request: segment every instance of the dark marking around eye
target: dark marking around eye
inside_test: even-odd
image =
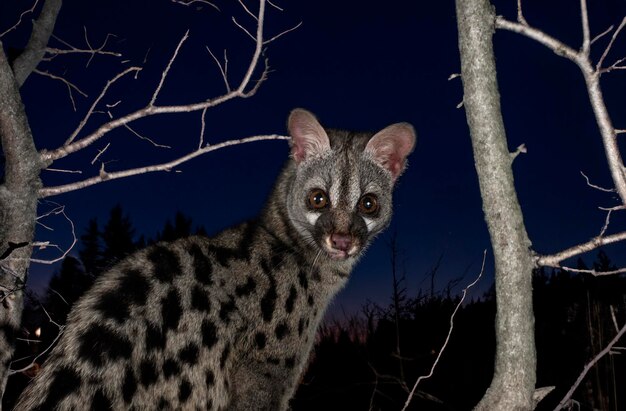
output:
[[[209,312],[211,307],[207,292],[201,287],[195,284],[191,292],[191,307],[198,311],[205,312]]]
[[[128,404],[130,403],[137,389],[137,382],[134,376],[133,372],[131,368],[127,366],[125,372],[125,374],[122,386],[122,393],[124,401]]]
[[[184,379],[180,382],[179,389],[179,393],[178,397],[181,402],[183,403],[187,401],[187,400],[190,396],[192,392],[192,387],[188,380]]]
[[[277,365],[281,362],[280,361],[278,358],[274,357],[269,357],[268,356],[267,361],[269,364]]]
[[[212,275],[213,269],[212,264],[209,258],[204,254],[202,250],[198,244],[193,244],[190,249],[189,252],[193,259],[194,275],[195,279],[199,282],[205,285],[210,285],[214,282],[212,280]]]
[[[79,354],[81,358],[95,366],[101,366],[105,356],[112,360],[122,358],[126,359],[130,358],[132,351],[132,347],[130,341],[124,337],[119,335],[114,331],[102,325],[97,324],[93,324],[83,335],[79,337],[80,344],[79,349]]]
[[[181,269],[179,260],[177,255],[166,247],[159,245],[157,245],[152,248],[148,254],[148,259],[153,265],[154,275],[159,281],[169,283],[173,282],[173,277],[181,274]]]
[[[290,291],[288,297],[285,302],[285,309],[287,313],[291,313],[292,312],[294,308],[294,304],[297,297],[297,290],[296,288],[293,284],[290,289]]]
[[[162,299],[161,304],[161,312],[163,320],[164,332],[168,329],[177,330],[182,314],[182,309],[180,303],[180,297],[176,289],[172,288],[168,293],[167,296]]]
[[[205,347],[210,348],[214,346],[217,341],[217,332],[215,324],[211,321],[206,319],[202,323],[201,327],[202,337],[202,342]]]

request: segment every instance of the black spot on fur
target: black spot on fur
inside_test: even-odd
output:
[[[275,330],[275,334],[278,340],[282,340],[289,332],[289,328],[285,322],[281,322],[276,328]]]
[[[316,268],[313,272],[312,277],[313,280],[317,282],[321,282],[321,276],[319,271],[320,270]]]
[[[119,335],[114,331],[100,324],[92,324],[90,328],[79,338],[79,357],[95,366],[102,366],[105,356],[112,360],[116,360],[121,358],[126,359],[130,358],[132,351],[132,346],[129,340],[124,337]]]
[[[265,348],[266,344],[266,336],[264,333],[260,332],[257,332],[255,336],[255,342],[259,350]]]
[[[184,379],[180,382],[179,389],[179,393],[178,397],[181,403],[183,403],[187,401],[187,400],[190,396],[192,392],[192,387],[188,380]]]
[[[264,322],[270,322],[273,316],[275,308],[277,296],[276,285],[276,281],[265,260],[261,260],[261,265],[263,270],[267,276],[269,281],[269,286],[261,300],[260,304],[263,318]]]
[[[285,367],[289,368],[293,368],[295,364],[295,358],[296,357],[293,356],[285,358]]]
[[[248,276],[247,278],[247,282],[245,284],[239,285],[235,288],[235,292],[237,296],[237,297],[241,297],[246,296],[250,294],[254,291],[256,287],[256,283],[254,279],[252,277]]]
[[[170,404],[168,400],[163,397],[161,397],[157,406],[157,409],[160,410],[164,410],[170,408]]]
[[[113,408],[111,400],[107,397],[100,388],[95,394],[92,400],[91,408],[90,409],[94,411],[109,411]]]
[[[278,365],[280,363],[280,359],[279,359],[275,357],[269,357],[268,356],[267,361],[269,364]]]
[[[180,360],[188,364],[193,365],[197,364],[199,351],[197,346],[193,343],[189,343],[188,345],[179,352],[179,356]]]
[[[120,279],[118,287],[103,294],[95,305],[95,309],[101,312],[104,317],[115,320],[120,323],[124,322],[128,319],[130,312],[130,304],[141,306],[145,305],[150,289],[150,285],[147,279],[137,270],[130,269],[125,271]]]
[[[294,306],[295,301],[297,297],[297,290],[296,288],[293,284],[290,289],[290,291],[288,297],[285,302],[285,309],[287,313],[289,313],[293,312]]]
[[[229,300],[225,302],[222,302],[220,306],[219,316],[222,321],[227,325],[230,321],[230,316],[232,312],[236,309],[235,302],[233,296],[229,296]]]
[[[298,335],[301,337],[304,329],[304,319],[302,318],[300,318],[298,324]]]
[[[125,373],[124,380],[122,386],[122,393],[124,401],[129,404],[131,401],[137,389],[137,382],[134,376],[132,369],[129,367],[127,367]]]
[[[269,379],[273,378],[272,377],[272,374],[269,372],[265,372],[263,373],[264,377],[265,377]]]
[[[141,385],[142,384],[145,388],[153,384],[157,381],[158,377],[157,370],[155,365],[153,361],[147,360],[143,360],[141,363],[139,368]]]
[[[197,244],[193,244],[189,251],[193,259],[194,275],[196,280],[201,283],[205,285],[210,285],[213,283],[212,278],[213,267],[210,259],[204,254],[202,250]]]
[[[226,344],[222,352],[220,359],[220,368],[223,369],[229,356],[230,352],[230,344]]]
[[[308,281],[306,273],[302,268],[300,271],[299,269],[298,277],[300,286],[305,290],[309,289],[308,288]]]
[[[45,401],[36,408],[37,411],[46,411],[55,409],[58,404],[69,395],[80,389],[81,382],[81,378],[74,370],[67,368],[61,368],[54,372],[52,379]]]
[[[124,322],[128,318],[130,313],[129,306],[121,301],[117,295],[118,290],[112,290],[101,295],[94,308],[100,312],[106,318],[112,319],[120,323]]]
[[[196,310],[204,312],[209,312],[211,307],[208,295],[200,286],[196,285],[192,288],[191,297],[191,307]]]
[[[205,379],[205,380],[207,387],[210,387],[214,385],[215,381],[215,376],[212,370],[206,370]]]
[[[205,319],[202,323],[201,328],[202,338],[202,342],[205,347],[210,348],[214,346],[217,341],[217,330],[215,325],[212,321]]]
[[[163,350],[166,345],[166,336],[164,332],[158,327],[148,322],[146,326],[146,331],[145,340],[146,350]]]
[[[314,299],[312,295],[309,295],[307,301],[309,306],[313,306],[314,304]]]
[[[162,299],[161,304],[161,312],[163,320],[163,328],[165,332],[168,329],[176,330],[182,315],[182,309],[180,303],[180,297],[176,289],[172,288],[168,293],[167,296]]]
[[[148,252],[148,259],[153,265],[154,275],[159,281],[169,283],[173,281],[174,276],[177,276],[181,274],[181,266],[177,255],[169,249],[160,245],[156,245]]]
[[[210,246],[209,250],[215,257],[218,263],[224,267],[228,267],[231,260],[245,260],[249,261],[251,252],[251,246],[255,236],[257,225],[251,221],[245,227],[238,245],[236,248],[229,248],[218,246]]]
[[[180,373],[180,368],[178,362],[171,358],[168,358],[163,364],[163,368],[162,366],[164,377],[167,379]]]

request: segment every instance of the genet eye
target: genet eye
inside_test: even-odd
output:
[[[317,210],[325,208],[329,205],[329,200],[327,194],[321,189],[314,189],[309,192],[308,201],[308,205],[313,209]]]
[[[376,195],[372,194],[364,194],[360,199],[358,203],[358,209],[360,213],[367,215],[373,215],[377,213],[379,209],[378,199],[377,199]]]

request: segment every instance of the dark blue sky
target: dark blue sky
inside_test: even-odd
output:
[[[285,133],[286,116],[294,106],[314,111],[325,126],[374,131],[399,120],[413,123],[418,133],[418,144],[395,194],[395,214],[391,229],[379,238],[355,271],[347,289],[337,298],[337,305],[356,310],[367,298],[385,304],[390,294],[389,254],[385,244],[391,231],[397,231],[411,294],[443,253],[437,284],[440,288],[469,269],[464,285],[479,271],[483,249],[489,247],[464,111],[455,107],[462,99],[461,80],[447,78],[460,70],[453,1],[422,2],[324,1],[282,3],[284,14],[268,8],[267,29],[270,37],[302,21],[302,27],[271,44],[266,53],[273,71],[254,98],[226,103],[207,114],[207,131],[210,142],[268,133]],[[237,81],[254,46],[229,20],[233,10],[241,22],[251,23],[234,2],[216,1],[222,12],[206,7],[196,11],[164,0],[133,0],[122,2],[65,0],[54,34],[80,47],[85,26],[93,43],[100,43],[107,33],[117,34],[109,46],[131,62],[122,65],[118,59],[98,55],[86,69],[84,57],[61,57],[39,67],[65,76],[90,95],[88,99],[77,96],[78,114],[74,114],[64,85],[33,74],[22,90],[38,148],[54,148],[65,140],[107,80],[131,63],[145,67],[138,79],[119,83],[108,103],[123,100],[113,113],[121,115],[146,103],[174,47],[188,28],[191,33],[164,87],[161,103],[186,103],[224,92],[221,78],[204,45],[218,54],[227,47],[231,79]],[[574,65],[522,36],[499,31],[494,38],[504,118],[511,150],[524,142],[529,150],[514,162],[516,184],[529,234],[538,253],[550,253],[598,235],[605,216],[596,207],[617,205],[615,196],[590,189],[580,174],[582,170],[598,185],[611,186],[600,139],[585,92],[582,76]],[[164,173],[129,178],[50,198],[65,205],[80,234],[93,216],[103,225],[112,206],[121,203],[139,232],[152,237],[178,209],[213,232],[253,216],[260,210],[289,151],[286,141],[273,141],[219,150],[180,167],[180,173]],[[158,142],[176,147],[170,150],[157,149],[122,129],[80,153],[54,164],[56,168],[82,169],[84,177],[96,174],[99,166],[89,165],[97,150],[112,142],[104,157],[109,171],[162,161],[195,147],[200,124],[198,113],[140,120],[132,127]],[[578,2],[561,0],[548,2],[526,1],[526,20],[578,48],[582,37],[578,14]],[[616,128],[626,128],[626,72],[606,74],[603,87]],[[589,1],[593,36],[619,21],[626,13],[626,3],[616,0]],[[41,229],[38,237],[66,245],[71,239],[62,220],[54,220],[54,234]],[[45,185],[56,185],[81,176],[43,172]],[[495,1],[498,13],[514,18],[515,0]],[[6,1],[0,8],[0,27],[6,27],[16,15]],[[33,285],[40,285],[52,269],[36,265],[31,276]],[[617,42],[607,62],[626,56],[626,41]],[[623,244],[607,249],[613,259],[626,261]],[[626,218],[615,214],[612,232],[624,227]],[[5,44],[19,46],[20,31],[5,38]],[[482,291],[492,283],[491,263],[482,282]],[[598,57],[606,43],[600,41],[595,49]]]

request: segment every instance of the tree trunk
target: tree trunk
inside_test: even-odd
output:
[[[39,177],[40,171],[40,158],[35,146],[21,99],[18,84],[8,63],[0,42],[0,140],[5,158],[5,169],[4,180],[0,186],[0,346],[0,400],[4,392],[11,358],[13,354],[13,341],[20,326],[23,300],[23,290],[26,280],[29,265],[36,218],[38,191],[41,185]]]
[[[533,263],[530,247],[514,185],[511,163],[513,158],[509,153],[501,114],[492,41],[495,13],[488,0],[457,0],[456,5],[464,96],[464,105],[471,136],[484,211],[494,253],[497,308],[496,321],[496,351],[494,376],[490,386],[475,410],[530,410],[534,408],[533,395],[536,379],[536,357],[534,339],[534,320],[532,304],[532,273]]]

